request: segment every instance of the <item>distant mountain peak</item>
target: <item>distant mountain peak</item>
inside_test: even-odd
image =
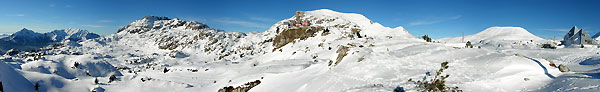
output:
[[[66,29],[57,30],[51,31],[53,32],[46,33],[44,33],[54,41],[59,41],[61,42],[67,40],[75,41],[82,40],[91,39],[96,38],[101,36],[97,35],[99,34],[91,33],[86,30],[71,27]]]
[[[176,18],[175,19],[171,19],[167,17],[151,16],[146,16],[140,20],[136,20],[128,25],[123,27],[119,29],[117,33],[122,33],[120,32],[125,31],[131,33],[142,33],[156,29],[159,30],[169,29],[174,28],[183,27],[186,29],[198,30],[206,28],[210,28],[205,24],[201,23],[198,23],[194,21],[188,21],[180,20]]]
[[[24,28],[19,31],[14,34],[21,33],[36,33],[34,31]]]
[[[171,20],[167,17],[163,16],[146,16],[142,19],[156,20]]]
[[[500,27],[494,26],[496,27],[491,27],[484,30],[478,33],[472,35],[464,36],[464,40],[462,37],[444,38],[439,40],[449,42],[464,42],[469,41],[474,42],[472,41],[490,40],[494,40],[498,41],[503,40],[527,41],[532,40],[536,41],[539,40],[545,40],[541,38],[536,36],[529,32],[525,29],[521,27]]]
[[[87,32],[87,30],[78,29],[78,28],[69,27],[69,28],[63,30],[67,33],[72,33],[70,34],[74,33],[83,32]]]
[[[0,47],[0,52],[13,48],[19,49],[22,50],[30,50],[37,49],[41,47],[46,46],[51,44],[60,43],[67,41],[77,42],[78,41],[96,38],[100,37],[99,35],[92,33],[88,32],[88,31],[75,28],[70,28],[58,30],[55,30],[51,32],[43,33],[38,33],[28,29],[24,28],[23,29],[7,37],[3,38],[0,39],[0,44],[11,44],[11,46],[5,47]]]

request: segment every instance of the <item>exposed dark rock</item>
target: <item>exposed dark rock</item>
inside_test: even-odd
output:
[[[282,47],[291,42],[293,42],[297,39],[301,40],[305,40],[307,38],[316,36],[315,32],[316,34],[318,31],[322,31],[325,29],[322,27],[316,27],[311,26],[307,27],[301,27],[289,29],[283,29],[283,31],[277,35],[275,37],[273,40],[273,46],[276,47],[272,50],[274,51],[279,48]]]
[[[348,54],[347,52],[349,51],[349,47],[344,46],[340,46],[336,52],[337,54],[338,52],[338,55],[336,59],[335,65],[339,64],[344,57]]]
[[[235,87],[232,86],[224,87],[223,88],[218,90],[218,92],[247,92],[252,88],[256,86],[262,82],[260,80],[256,80],[254,81],[245,83],[245,84]]]
[[[568,67],[562,64],[560,64],[559,67],[558,67],[561,72],[569,72],[570,71]]]

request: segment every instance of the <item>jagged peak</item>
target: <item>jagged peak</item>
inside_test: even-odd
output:
[[[573,26],[571,30],[570,28],[569,35],[573,35],[578,32],[578,27],[577,26]]]
[[[181,27],[185,27],[185,29],[199,30],[200,29],[209,28],[206,24],[202,23],[199,23],[195,21],[189,21],[181,20],[177,18],[171,19],[167,17],[151,16],[146,16],[140,20],[136,20],[128,25],[123,27],[119,29],[117,33],[119,33],[125,30],[126,31],[130,33],[142,33],[155,29],[161,30],[164,28],[168,29],[173,28]]]
[[[582,29],[581,29],[575,34],[578,34],[582,36],[585,36],[590,35],[588,34]]]
[[[600,35],[600,32],[596,33],[596,34],[592,36],[592,38],[597,39],[599,39]]]
[[[86,30],[77,28],[70,27],[68,28],[59,30],[55,30],[55,31],[60,32],[64,32],[68,34],[83,33],[90,33]]]
[[[19,31],[17,32],[35,32],[26,28],[24,28]]]
[[[146,16],[142,19],[156,20],[171,20],[167,17],[163,16]]]
[[[40,34],[40,33],[35,32],[31,30],[24,28],[19,31],[12,34],[14,36],[30,36]]]

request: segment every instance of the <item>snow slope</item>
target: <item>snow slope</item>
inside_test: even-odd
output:
[[[4,92],[34,92],[33,87],[34,85],[29,82],[25,77],[18,72],[13,69],[16,69],[12,67],[3,62],[0,62],[0,81],[2,84],[2,85]]]
[[[328,92],[333,91],[372,92],[388,92],[399,86],[409,91],[416,91],[415,84],[407,82],[408,79],[422,79],[427,72],[437,71],[441,62],[448,61],[450,68],[443,73],[452,76],[447,79],[447,85],[460,87],[460,89],[468,92],[493,91],[556,91],[584,86],[588,89],[597,90],[594,83],[574,83],[582,86],[552,86],[565,84],[555,79],[580,71],[562,73],[550,65],[546,58],[558,64],[565,64],[577,70],[579,62],[584,62],[585,58],[598,58],[600,50],[592,47],[584,48],[560,48],[555,50],[543,49],[537,45],[547,41],[528,41],[517,44],[511,41],[473,43],[483,48],[465,48],[448,45],[453,43],[429,43],[414,37],[402,27],[390,28],[371,21],[364,16],[353,13],[341,13],[325,9],[310,11],[299,11],[292,17],[278,22],[262,33],[250,33],[228,32],[210,27],[206,24],[164,17],[148,16],[135,21],[117,31],[117,33],[76,43],[77,45],[53,45],[36,52],[20,52],[16,55],[3,55],[0,59],[5,64],[13,66],[8,68],[16,71],[31,83],[41,83],[41,91],[62,92],[76,92],[96,90],[111,92],[163,92],[167,91],[188,92],[213,92],[228,86],[235,87],[258,80],[262,82],[248,91],[253,92]],[[512,32],[523,33],[519,28],[494,28],[481,33],[487,35],[505,35]],[[298,20],[308,21],[310,25],[293,26],[285,23]],[[578,80],[592,80],[598,76],[593,74],[588,78],[584,77]],[[596,64],[593,59],[584,63],[585,65]],[[499,39],[508,36],[498,36],[484,39]],[[495,45],[504,45],[499,50]],[[109,81],[114,74],[115,80]],[[582,67],[587,70],[592,67]],[[98,84],[93,82],[98,79]]]
[[[472,42],[476,42],[482,40],[494,40],[498,41],[503,40],[527,41],[532,40],[537,41],[541,40],[545,40],[532,34],[526,30],[520,27],[490,27],[476,34],[470,35],[464,37],[464,42],[470,41]],[[446,42],[462,42],[463,37],[455,37],[453,38],[446,38],[438,39],[439,41]]]

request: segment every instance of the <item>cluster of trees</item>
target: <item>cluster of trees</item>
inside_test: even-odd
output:
[[[424,35],[423,37],[422,35],[422,39],[423,39],[427,42],[432,42],[432,40],[428,35]]]

